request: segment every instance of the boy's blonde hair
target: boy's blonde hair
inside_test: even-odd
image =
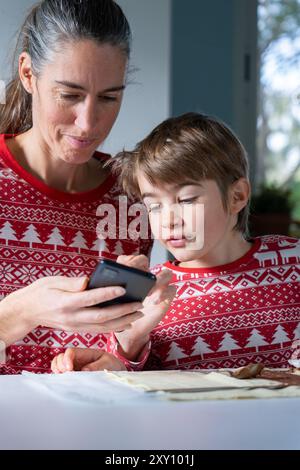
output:
[[[216,181],[222,197],[224,208],[227,208],[228,189],[230,185],[242,177],[248,179],[248,163],[246,151],[240,141],[226,125],[217,119],[197,113],[188,113],[177,117],[169,118],[160,124],[130,152],[126,151],[120,152],[111,162],[113,170],[119,176],[121,184],[125,192],[131,196],[140,196],[137,176],[140,171],[152,184],[158,185],[191,182],[198,184],[201,180],[208,179]],[[249,208],[249,203],[238,215],[238,219],[235,229],[244,233],[248,232],[247,227]]]

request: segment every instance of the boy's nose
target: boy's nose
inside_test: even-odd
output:
[[[171,228],[171,229],[177,226],[182,226],[183,221],[180,206],[179,208],[173,207],[170,211],[170,209],[163,211],[162,216],[162,227],[167,228]]]

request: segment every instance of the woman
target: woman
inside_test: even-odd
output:
[[[90,275],[100,255],[148,253],[151,245],[150,241],[117,240],[113,238],[99,241],[96,232],[98,221],[97,210],[101,204],[112,204],[117,211],[119,190],[114,179],[103,166],[108,157],[95,150],[106,139],[118,115],[125,86],[130,50],[130,27],[120,7],[113,0],[45,0],[32,9],[23,26],[19,37],[18,69],[14,78],[7,88],[6,104],[0,110],[0,298],[0,339],[8,348],[9,361],[2,368],[2,373],[16,373],[25,369],[35,372],[49,372],[52,358],[67,347],[84,347],[101,348],[105,346],[105,333],[130,328],[131,323],[142,316],[140,303],[99,309],[93,305],[122,295],[122,288],[85,290]],[[160,301],[171,295],[166,289],[170,277],[166,274],[159,281],[156,291]],[[154,308],[161,313],[167,309],[163,302]],[[138,259],[133,264],[144,263],[144,258]]]

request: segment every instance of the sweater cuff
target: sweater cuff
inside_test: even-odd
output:
[[[107,351],[111,353],[120,360],[122,361],[128,371],[138,371],[142,370],[149,356],[151,348],[151,341],[149,340],[145,345],[142,350],[138,356],[136,361],[131,361],[122,355],[119,350],[120,346],[118,341],[114,333],[111,333],[107,341]]]
[[[21,374],[21,372],[17,370],[13,367],[10,366],[6,364],[0,364],[0,375],[17,375]]]

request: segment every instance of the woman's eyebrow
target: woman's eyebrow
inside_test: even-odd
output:
[[[55,80],[55,83],[71,88],[80,90],[85,91],[89,91],[82,86],[78,84],[72,82],[66,81],[61,81]],[[112,87],[101,91],[99,94],[102,93],[113,92],[117,91],[121,91],[125,89],[125,85],[119,85],[121,86]]]

